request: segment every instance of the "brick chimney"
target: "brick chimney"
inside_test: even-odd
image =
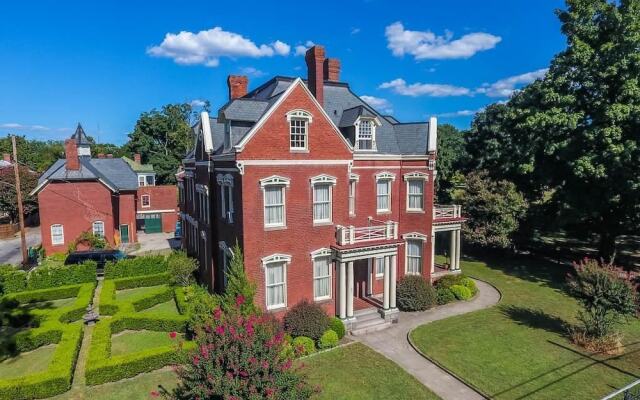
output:
[[[139,153],[135,153],[137,154],[134,154],[134,162],[138,164],[141,164],[141,155]]]
[[[337,82],[340,80],[340,60],[335,58],[327,58],[324,62],[324,79],[328,81],[332,81]]]
[[[75,139],[67,139],[65,142],[65,146],[66,168],[68,170],[79,170],[80,168],[77,145]]]
[[[227,80],[229,95],[230,100],[236,99],[242,97],[246,95],[248,91],[248,80],[247,76],[229,75]]]
[[[110,153],[105,156],[109,159],[112,159],[113,158],[113,154]]]
[[[105,158],[105,154],[103,153],[98,153],[97,156],[99,159],[103,159]]]
[[[3,159],[5,162],[12,163],[11,156],[10,154],[6,153],[3,154]]]
[[[307,50],[305,57],[308,70],[308,74],[307,85],[312,94],[316,97],[317,101],[323,106],[323,91],[324,69],[325,51],[323,46],[315,45]]]

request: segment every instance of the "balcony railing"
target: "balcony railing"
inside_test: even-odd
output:
[[[446,219],[459,218],[462,216],[461,211],[461,205],[434,205],[434,219]]]
[[[372,241],[376,241],[396,239],[398,238],[398,223],[393,221],[382,222],[380,221],[374,221],[382,223],[379,225],[372,225],[364,227],[344,226],[337,225],[336,235],[337,245],[349,245]]]

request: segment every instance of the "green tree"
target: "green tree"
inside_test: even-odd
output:
[[[513,238],[527,209],[527,203],[522,194],[518,191],[513,183],[505,180],[495,181],[489,178],[486,171],[482,170],[466,175],[464,189],[453,191],[453,200],[462,205],[465,214],[469,216],[469,220],[463,226],[463,233],[467,241],[476,245],[502,249],[510,248],[513,244]]]
[[[190,104],[170,104],[165,106],[160,110],[153,110],[142,113],[137,122],[133,131],[129,135],[129,140],[124,149],[130,153],[141,153],[143,162],[153,164],[156,174],[158,184],[168,184],[175,183],[175,174],[188,149],[193,145],[193,137],[190,123],[193,117],[193,111]]]
[[[223,303],[225,308],[236,306],[236,301],[241,298],[243,304],[239,305],[239,308],[244,315],[255,314],[258,310],[254,303],[254,299],[256,291],[256,287],[254,283],[249,280],[246,274],[244,266],[244,259],[242,250],[237,242],[232,249],[233,257],[230,262],[227,273],[227,285],[223,297]]]
[[[19,218],[15,177],[14,168],[12,167],[0,168],[0,214],[5,213],[8,215],[12,223],[16,223]],[[38,180],[38,175],[25,166],[20,166],[19,171],[21,183],[21,192],[23,203],[23,210],[25,215],[29,215],[38,209],[37,196],[30,196],[29,193],[37,186]]]
[[[450,191],[455,185],[455,181],[454,177],[457,171],[459,171],[466,158],[465,144],[463,134],[456,128],[452,125],[448,124],[438,126],[437,146],[438,150],[437,157],[437,164],[436,189],[438,202],[442,203],[446,203],[450,201]]]
[[[167,258],[167,265],[172,282],[174,285],[186,287],[194,282],[194,273],[198,268],[198,261],[188,256],[185,251],[173,251]]]

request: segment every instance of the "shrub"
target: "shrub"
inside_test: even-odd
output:
[[[69,244],[68,249],[69,253],[76,251],[78,245],[82,244],[91,249],[104,249],[109,247],[108,242],[101,236],[96,235],[92,232],[87,231],[80,234],[74,241]]]
[[[49,256],[48,255],[44,261],[47,262],[49,261],[54,263],[61,264],[66,260],[67,256],[67,254],[63,253],[54,253]]]
[[[27,276],[26,272],[18,269],[10,265],[0,265],[0,295],[4,293],[12,293],[22,291],[26,289],[27,283]]]
[[[467,277],[462,274],[453,274],[449,275],[445,275],[433,283],[436,288],[449,288],[454,285],[463,285],[463,280]]]
[[[167,266],[172,284],[179,286],[189,286],[194,280],[193,274],[198,268],[198,264],[196,260],[187,256],[186,252],[182,251],[176,251],[167,256]]]
[[[105,266],[105,279],[111,279],[138,276],[165,273],[167,272],[167,261],[165,257],[161,255],[153,255],[151,256],[142,256],[134,258],[120,260],[114,263],[107,263]]]
[[[304,356],[309,355],[316,352],[316,349],[314,340],[308,337],[304,336],[299,336],[292,340],[292,345],[296,354],[299,356]]]
[[[462,285],[466,287],[471,291],[472,295],[473,296],[474,296],[478,293],[478,289],[474,280],[468,277],[464,276],[460,280]]]
[[[335,331],[329,329],[322,335],[319,341],[319,348],[321,349],[325,349],[332,348],[336,346],[337,346],[339,340],[338,335]]]
[[[436,302],[436,294],[434,288],[420,276],[407,275],[398,282],[397,289],[397,303],[399,308],[404,311],[422,311],[432,307]]]
[[[445,288],[441,287],[436,290],[437,304],[442,305],[452,302],[456,300],[456,296],[453,293],[449,288]]]
[[[165,273],[159,273],[161,274],[148,275],[117,279],[113,280],[116,289],[119,290],[153,286],[162,285],[166,284],[169,278],[169,275]]]
[[[206,323],[196,326],[197,350],[187,354],[184,360],[185,364],[176,368],[179,381],[178,387],[170,393],[163,393],[167,399],[259,399],[268,398],[305,400],[310,398],[315,392],[293,365],[291,358],[282,357],[284,349],[284,334],[277,320],[270,314],[244,316],[238,305],[234,308],[230,306],[224,313],[218,308]],[[307,337],[312,346],[313,341]],[[244,302],[236,300],[236,304]]]
[[[247,278],[245,270],[243,254],[240,246],[236,243],[232,250],[234,255],[231,260],[227,273],[227,286],[223,298],[223,309],[230,307],[234,309],[237,297],[241,297],[245,301],[240,306],[241,312],[246,315],[258,313],[259,309],[255,307],[254,300],[256,289],[256,285]]]
[[[471,299],[472,295],[472,293],[470,289],[464,286],[460,285],[454,285],[449,288],[449,289],[455,296],[458,300],[466,300],[464,301]]]
[[[221,301],[219,296],[209,293],[207,289],[204,287],[196,285],[192,285],[182,289],[183,295],[176,297],[178,307],[181,313],[190,315],[189,329],[193,330],[197,325],[201,324],[209,318],[216,309],[221,308]]]
[[[630,282],[619,277],[617,273],[617,268],[609,264],[599,263],[594,260],[586,258],[578,263],[574,263],[575,274],[568,276],[568,286],[570,291],[583,306],[583,310],[579,312],[578,319],[581,324],[581,328],[587,338],[600,339],[610,336],[615,336],[615,327],[621,322],[622,318],[634,315],[636,311],[636,295]]]
[[[336,317],[331,317],[330,322],[329,328],[335,332],[338,336],[339,339],[342,339],[345,335],[346,334],[346,330],[344,324],[340,319]]]
[[[291,308],[286,314],[284,318],[284,326],[286,331],[295,337],[300,336],[307,336],[315,341],[319,340],[323,333],[329,328],[330,320],[328,316],[322,308],[318,305],[304,300]]]
[[[58,265],[42,266],[35,269],[28,274],[27,288],[30,290],[43,289],[69,285],[95,282],[97,265],[94,261],[87,261],[82,264],[67,265]]]

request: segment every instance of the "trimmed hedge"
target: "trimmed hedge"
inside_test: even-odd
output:
[[[105,279],[113,279],[154,274],[166,273],[168,270],[166,257],[161,255],[155,255],[151,256],[144,256],[128,259],[124,259],[114,263],[106,263],[104,273]]]
[[[99,311],[101,315],[114,315],[119,312],[130,312],[137,311],[152,307],[152,306],[171,299],[174,295],[172,290],[166,284],[168,277],[167,273],[152,275],[117,279],[113,280],[108,279],[104,280],[100,298]],[[156,286],[158,285],[165,285],[150,293],[148,292],[127,302],[120,302],[116,301],[116,291],[121,290],[143,287]],[[150,301],[151,305],[145,306],[146,298],[157,295],[161,292],[166,300],[154,303]]]
[[[174,346],[164,346],[124,355],[111,357],[111,336],[125,330],[148,330],[164,332],[180,331],[185,332],[187,324],[187,317],[149,317],[136,314],[123,314],[112,319],[98,322],[94,330],[85,373],[87,385],[97,385],[132,377],[144,372],[148,372],[179,362],[182,355]],[[195,342],[184,342],[184,349],[190,349],[195,347]]]
[[[407,275],[398,282],[397,289],[397,304],[401,311],[423,311],[432,307],[436,304],[436,293],[434,288],[420,276]]]
[[[339,340],[338,335],[335,331],[329,329],[322,335],[319,341],[319,348],[322,349],[328,349],[337,346]]]
[[[329,328],[335,332],[338,336],[339,339],[341,339],[345,336],[346,332],[346,329],[343,322],[339,318],[335,317],[332,317],[330,323]]]
[[[157,292],[147,293],[146,296],[140,299],[133,301],[132,304],[135,311],[140,311],[145,310],[154,306],[168,301],[174,299],[174,290],[170,287],[161,287],[163,288],[158,288]]]
[[[459,285],[454,285],[449,288],[449,289],[455,296],[457,299],[462,300],[470,300],[473,295],[470,289],[465,286]]]
[[[316,349],[314,340],[308,337],[304,336],[300,336],[293,339],[292,344],[296,352],[299,356],[303,356],[311,354],[316,352]]]
[[[452,291],[448,288],[441,287],[436,289],[437,304],[442,305],[452,302],[456,300],[456,298]]]
[[[94,261],[88,261],[84,263],[66,266],[49,266],[39,267],[33,270],[28,274],[27,287],[28,290],[33,290],[50,288],[68,285],[87,283],[95,282],[97,265]]]
[[[27,275],[25,271],[16,268],[10,265],[0,265],[0,294],[7,293],[11,293],[23,291],[26,289],[27,283]]]
[[[169,275],[166,273],[159,274],[149,275],[143,276],[133,277],[117,279],[114,280],[116,290],[132,289],[135,288],[153,286],[162,285],[166,285],[169,281]]]
[[[314,340],[319,340],[323,333],[329,328],[330,320],[327,314],[319,305],[304,300],[294,306],[284,315],[284,329],[294,337],[303,336],[307,336]]]

